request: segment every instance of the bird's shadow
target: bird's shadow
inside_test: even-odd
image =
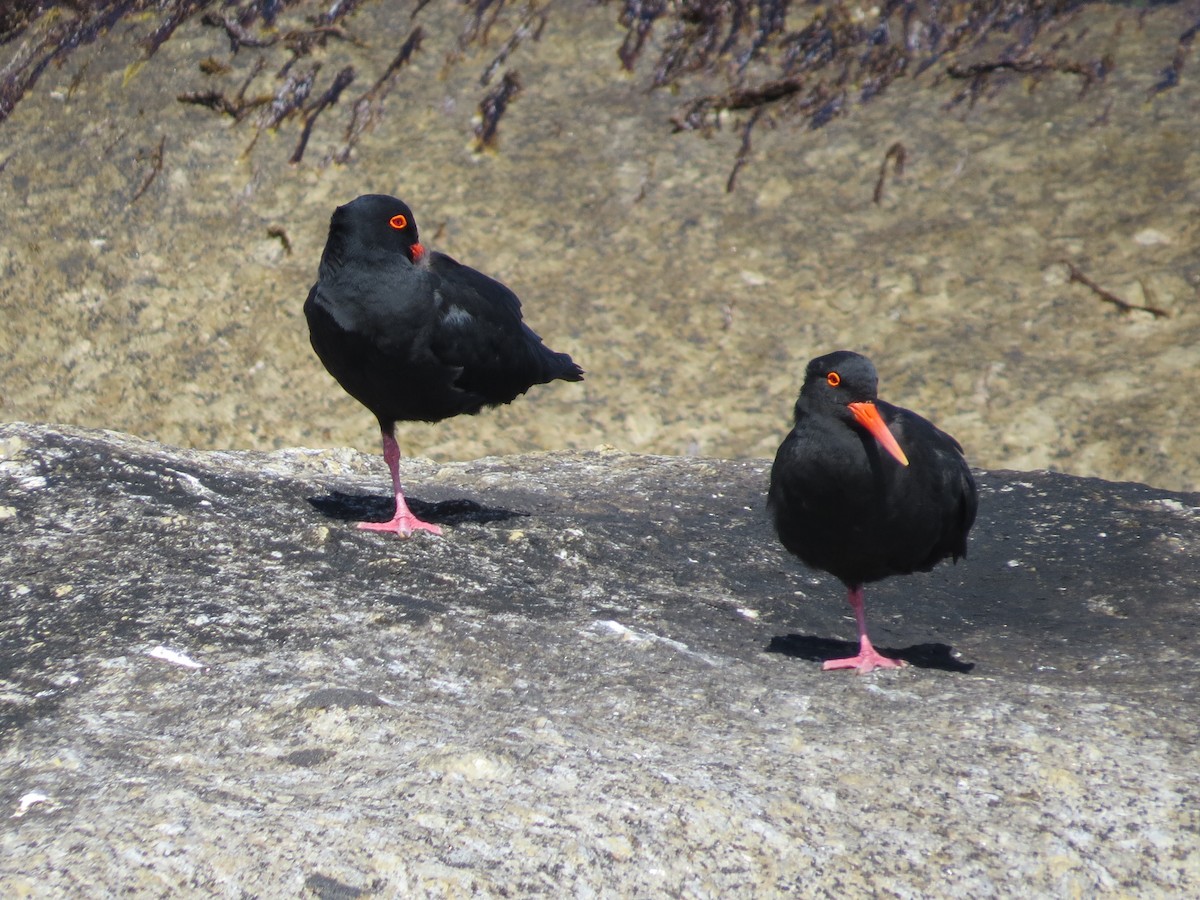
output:
[[[809,635],[790,634],[785,636],[775,636],[771,640],[766,651],[822,663],[828,660],[852,656],[859,652],[857,643]],[[951,646],[941,643],[925,643],[901,649],[876,647],[882,655],[902,660],[916,667],[962,673],[970,672],[976,665],[955,658]]]
[[[530,515],[524,512],[497,507],[489,507],[465,498],[434,502],[427,502],[405,497],[412,512],[420,518],[433,524],[455,526],[467,523],[486,524]],[[365,522],[387,522],[394,512],[394,498],[373,495],[351,494],[335,491],[326,495],[306,498],[313,507],[328,518],[344,521]]]

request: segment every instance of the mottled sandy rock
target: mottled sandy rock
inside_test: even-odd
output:
[[[0,130],[0,418],[108,427],[190,447],[377,446],[375,423],[331,381],[311,352],[301,311],[335,206],[369,190],[395,193],[410,201],[427,244],[506,282],[522,297],[531,327],[589,371],[584,385],[537,389],[512,407],[474,419],[405,429],[405,450],[445,460],[609,444],[631,452],[753,458],[775,451],[809,358],[842,347],[864,351],[879,365],[884,395],[929,417],[963,441],[973,462],[986,468],[1050,469],[1185,490],[1200,489],[1200,392],[1192,390],[1200,341],[1200,67],[1187,61],[1174,88],[1151,94],[1195,19],[1194,4],[1091,4],[1046,33],[1036,52],[1065,61],[1111,57],[1112,72],[1084,93],[1080,75],[1000,73],[974,104],[947,105],[964,87],[936,65],[817,131],[769,112],[754,132],[752,154],[731,194],[724,189],[741,141],[741,114],[730,114],[711,136],[672,133],[671,118],[687,100],[726,86],[689,79],[679,92],[649,89],[662,31],[653,35],[636,73],[621,71],[621,3],[545,3],[547,24],[506,58],[524,88],[502,118],[497,151],[476,154],[472,129],[484,72],[528,14],[526,4],[503,4],[486,43],[463,47],[464,4],[360,3],[344,23],[348,40],[330,40],[296,69],[322,65],[314,96],[348,65],[360,74],[352,90],[317,119],[302,163],[291,165],[300,122],[255,136],[254,115],[241,122],[176,98],[191,91],[235,91],[265,62],[247,95],[276,92],[286,44],[232,51],[226,32],[190,18],[148,62],[132,71],[152,22],[127,21],[47,70]],[[347,164],[335,162],[353,118],[353,99],[384,72],[416,25],[426,36]],[[1162,307],[1170,317],[1120,313],[1070,277],[1064,260],[1128,302]],[[906,167],[873,202],[881,161],[896,141],[906,148]],[[306,25],[296,9],[281,13],[281,30]],[[998,36],[979,57],[1002,58],[1007,37]],[[229,72],[203,75],[206,59]]]
[[[1194,895],[1200,887],[1196,783],[1199,676],[1190,656],[1198,619],[1200,496],[1045,473],[981,472],[982,506],[968,561],[869,590],[876,642],[915,665],[866,677],[820,671],[817,659],[847,649],[854,632],[838,584],[803,570],[773,541],[763,511],[767,462],[639,456],[610,451],[539,454],[445,465],[406,459],[403,471],[420,513],[446,526],[443,538],[392,539],[353,528],[356,515],[388,513],[383,462],[351,451],[200,452],[67,427],[0,427],[0,709],[0,883],[6,896],[176,895],[738,897],[786,893],[990,896]]]

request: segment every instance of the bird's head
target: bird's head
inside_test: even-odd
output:
[[[342,248],[343,254],[347,250],[370,253],[402,253],[411,263],[419,262],[427,251],[419,242],[417,225],[411,210],[403,201],[389,195],[367,194],[337,208],[332,216],[328,246],[335,245]]]
[[[801,391],[801,402],[845,421],[852,421],[868,431],[882,447],[900,463],[907,466],[908,460],[877,408],[878,375],[874,366],[868,358],[852,351],[841,350],[813,359],[807,366],[804,384]]]

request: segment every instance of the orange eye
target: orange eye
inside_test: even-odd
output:
[[[407,218],[402,214],[397,214],[390,219],[389,223],[391,227],[397,230],[402,230],[406,228],[408,224]]]
[[[836,387],[841,383],[841,378],[837,372],[830,372],[827,376],[827,382],[831,387]]]

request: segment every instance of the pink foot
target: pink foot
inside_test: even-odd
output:
[[[868,645],[860,651],[858,655],[852,657],[828,660],[823,663],[822,670],[849,669],[856,669],[859,674],[866,674],[877,668],[899,668],[907,666],[906,661],[885,657],[880,654]]]
[[[410,513],[406,516],[398,516],[387,522],[362,522],[357,525],[360,529],[391,533],[395,534],[401,537],[409,537],[415,531],[426,531],[436,535],[442,535],[442,530],[439,526],[423,521]]]
[[[848,601],[856,617],[859,640],[859,654],[853,657],[829,660],[823,663],[823,670],[846,669],[854,669],[860,674],[866,674],[877,668],[900,668],[908,665],[904,661],[883,656],[876,651],[868,636],[862,585],[851,585],[848,589]]]
[[[362,529],[396,534],[401,537],[408,537],[415,531],[426,531],[435,535],[442,535],[442,529],[438,526],[419,519],[408,507],[401,488],[399,473],[400,451],[393,434],[394,423],[381,421],[381,428],[384,458],[388,465],[392,481],[395,504],[394,518],[386,522],[362,522],[357,526]]]

